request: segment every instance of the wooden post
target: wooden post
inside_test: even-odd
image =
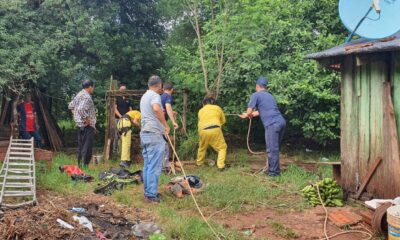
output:
[[[109,113],[109,105],[110,105],[109,101],[109,97],[106,96],[106,108],[105,106],[106,116],[105,133],[104,149],[103,154],[104,152],[104,161],[105,163],[108,162],[109,158],[109,151],[108,146],[109,146],[108,142],[109,138]],[[113,77],[111,74],[110,81],[110,85],[109,90],[111,90],[112,83],[113,79]]]
[[[16,126],[18,119],[18,115],[17,108],[19,96],[17,95],[15,95],[13,100],[12,107],[12,114],[13,118],[12,119],[12,124],[13,122],[14,126]]]
[[[183,121],[182,126],[183,124],[182,128],[186,134],[187,132],[187,118],[188,102],[188,89],[183,89],[183,108],[182,119]]]
[[[114,139],[116,128],[114,118],[115,120],[114,104],[115,106],[115,97],[113,96],[107,96],[106,99],[106,128],[105,137],[104,162],[107,164],[111,154],[111,148],[114,143]],[[117,81],[113,80],[113,76],[111,76],[110,81],[110,86],[109,90],[111,91],[116,90],[117,86]]]
[[[6,116],[8,111],[9,105],[10,105],[8,100],[7,100],[5,96],[3,96],[2,99],[3,99],[2,101],[2,105],[0,119],[0,125],[3,125],[5,121]]]
[[[106,146],[105,144],[106,149],[105,152],[106,150],[105,154],[106,158],[104,162],[105,163],[107,163],[108,165],[110,155],[111,145],[111,139],[108,139],[107,142]]]

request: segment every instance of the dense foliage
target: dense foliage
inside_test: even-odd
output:
[[[289,124],[288,135],[309,139],[321,144],[327,144],[337,139],[339,132],[339,75],[319,68],[315,62],[303,59],[307,54],[334,46],[343,42],[344,32],[339,21],[337,10],[337,0],[310,0],[304,1],[282,0],[259,0],[253,1],[241,0],[239,1],[203,1],[200,7],[203,14],[199,16],[206,63],[209,71],[210,79],[215,79],[218,72],[218,57],[222,47],[225,65],[219,89],[219,103],[229,113],[237,113],[244,110],[250,95],[254,90],[254,83],[258,76],[263,75],[268,76],[270,83],[270,90],[276,99]],[[179,6],[183,8],[169,39],[166,50],[166,75],[182,86],[192,89],[198,96],[205,92],[197,39],[191,26],[194,20],[193,5],[190,1],[183,1]],[[236,130],[244,128],[243,122]],[[196,103],[191,106],[196,109]],[[192,36],[191,40],[186,38]]]
[[[49,95],[57,96],[58,101],[52,111],[63,112],[69,99],[79,88],[79,82],[84,77],[89,77],[97,81],[96,101],[102,104],[111,74],[116,79],[127,82],[130,88],[144,88],[148,76],[153,73],[160,73],[164,79],[172,80],[179,88],[184,87],[191,89],[189,124],[195,130],[196,114],[206,89],[218,93],[219,103],[227,113],[237,113],[243,111],[254,86],[255,79],[261,75],[268,76],[270,83],[270,89],[289,123],[288,136],[304,138],[323,144],[328,144],[338,139],[339,127],[339,74],[318,68],[317,63],[303,59],[307,54],[334,46],[342,42],[345,33],[339,21],[336,0],[242,0],[228,1],[206,0],[107,0],[86,1],[82,0],[14,0],[0,2],[0,90],[22,94],[27,83],[46,87]],[[240,134],[245,128],[243,122],[230,117],[227,131]]]
[[[47,88],[47,94],[53,96],[55,100],[64,99],[66,101],[57,101],[56,115],[65,112],[67,102],[80,87],[81,80],[87,77],[95,80],[97,88],[95,97],[97,102],[101,103],[104,99],[104,92],[110,84],[109,80],[111,75],[116,79],[127,82],[131,88],[143,88],[145,81],[149,74],[154,72],[162,65],[163,59],[161,47],[164,36],[164,29],[159,22],[159,16],[154,1],[148,0],[126,1],[122,0],[104,1],[100,0],[92,1],[48,0],[44,1],[34,0],[15,0],[11,1],[1,1],[0,14],[0,88],[19,94],[23,93],[27,84],[34,84]],[[103,104],[98,104],[100,113],[104,113]]]

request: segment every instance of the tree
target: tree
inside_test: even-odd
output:
[[[101,103],[104,98],[104,93],[108,88],[110,76],[121,81],[127,82],[130,88],[143,88],[149,75],[156,72],[163,64],[163,58],[162,45],[164,37],[164,28],[159,22],[159,15],[156,2],[149,0],[128,1],[124,0],[92,1],[48,0],[44,1],[32,0],[27,1],[15,0],[13,1],[2,1],[0,12],[0,86],[4,91],[10,91],[18,95],[23,94],[27,85],[45,86],[49,95],[68,100],[80,87],[80,83],[83,78],[90,78],[95,80],[97,89],[94,101]],[[57,106],[58,110],[66,108],[66,102],[62,102]]]
[[[240,1],[225,1],[228,10],[200,17],[203,26],[201,30],[204,52],[205,65],[209,68],[209,75],[218,76],[219,65],[215,58],[215,46],[223,46],[224,72],[219,82],[221,95],[219,101],[227,113],[238,113],[245,108],[250,94],[253,90],[255,80],[261,75],[266,75],[270,80],[270,90],[276,98],[289,124],[288,133],[293,136],[303,137],[317,142],[321,144],[327,144],[337,139],[339,134],[339,96],[338,75],[318,68],[315,63],[304,60],[306,54],[337,45],[344,40],[344,30],[339,22],[336,2],[327,0],[320,1],[314,0],[302,1],[280,0],[259,0],[255,1],[243,0]],[[189,87],[196,93],[200,92],[201,61],[192,47],[174,43],[167,46],[166,54],[167,58],[166,71],[170,78],[175,80],[178,84]]]

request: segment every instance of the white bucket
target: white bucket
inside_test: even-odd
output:
[[[400,206],[398,205],[394,206],[393,206],[387,209],[387,213],[388,231],[388,239],[391,240],[400,240]]]
[[[101,164],[103,159],[103,155],[93,155],[93,164],[98,165],[96,164]]]

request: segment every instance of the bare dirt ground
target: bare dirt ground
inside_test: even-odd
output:
[[[149,222],[155,219],[149,214],[139,209],[120,206],[114,203],[107,197],[91,194],[84,197],[73,197],[67,198],[58,196],[46,191],[38,191],[38,205],[34,207],[27,207],[23,209],[5,211],[3,220],[0,224],[0,239],[83,239],[87,240],[94,239],[99,239],[96,234],[101,233],[109,239],[136,239],[133,235],[131,228],[134,224],[143,221]],[[92,233],[78,223],[73,221],[72,217],[73,215],[70,210],[73,207],[83,207],[87,209],[86,215],[94,225],[94,232]],[[58,218],[63,220],[73,226],[73,230],[63,228],[56,222]]]
[[[126,207],[116,204],[108,197],[93,194],[83,197],[76,197],[64,198],[47,191],[38,191],[38,198],[40,205],[17,210],[5,211],[3,222],[0,222],[0,239],[99,239],[95,234],[100,232],[112,239],[136,239],[132,233],[131,227],[135,224],[141,222],[154,222],[156,218],[147,212],[140,209]],[[312,239],[319,239],[324,236],[323,225],[325,214],[322,207],[317,207],[300,212],[261,208],[250,212],[231,214],[222,212],[214,216],[213,220],[222,224],[226,228],[242,232],[244,237],[251,239],[267,239],[272,240],[295,239],[305,240]],[[73,214],[68,210],[76,206],[88,209],[87,216],[93,223],[95,232],[91,233],[72,219]],[[365,239],[365,235],[355,234],[349,234],[335,238],[339,240],[356,240]],[[60,227],[56,221],[59,217],[76,228],[71,230]],[[344,231],[328,222],[328,234],[332,235]],[[344,208],[355,212],[358,210],[349,206]],[[358,225],[357,230],[365,230],[363,225]],[[333,211],[336,208],[328,208]]]
[[[325,214],[324,209],[320,206],[300,212],[280,212],[279,210],[269,209],[261,209],[244,214],[243,213],[230,215],[229,213],[215,218],[216,221],[221,223],[227,228],[239,231],[245,233],[247,230],[249,239],[267,239],[272,240],[295,239],[305,240],[312,239],[320,239],[324,236],[323,225]],[[367,236],[360,234],[347,234],[345,235],[336,237],[337,240],[358,240],[365,239]],[[328,222],[327,228],[329,236],[344,231]],[[359,224],[354,228],[358,230],[371,231],[367,226]],[[345,207],[347,210],[356,211],[350,207]],[[330,208],[327,210],[332,210],[336,208]]]

